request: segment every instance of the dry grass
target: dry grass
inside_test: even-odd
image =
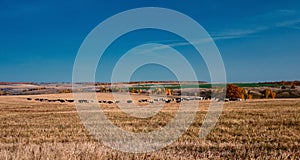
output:
[[[0,159],[199,159],[203,158],[222,159],[300,159],[300,99],[264,100],[254,100],[243,102],[232,102],[226,103],[222,114],[216,126],[207,137],[205,140],[198,138],[199,128],[206,113],[208,102],[200,102],[201,107],[199,109],[195,121],[184,135],[178,140],[169,146],[156,152],[140,154],[123,153],[106,147],[92,138],[83,126],[72,103],[61,103],[57,102],[51,103],[43,102],[27,101],[25,96],[10,96],[8,97],[0,97]],[[179,107],[174,103],[167,104],[159,114],[151,118],[141,119],[131,117],[122,112],[115,105],[106,105],[102,106],[110,120],[120,127],[130,131],[139,132],[147,132],[152,131],[164,126],[174,115]],[[72,94],[60,94],[58,95],[49,95],[29,96],[35,98],[35,97],[52,99],[59,98],[67,98],[71,99]],[[106,94],[101,94],[98,99],[111,99],[110,95]],[[138,94],[132,99],[139,99]],[[192,103],[187,102],[183,105],[188,105]]]

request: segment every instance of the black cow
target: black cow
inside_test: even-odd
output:
[[[149,100],[145,99],[140,99],[142,100],[138,100],[138,102],[147,102]]]
[[[177,103],[179,103],[183,100],[181,98],[177,98],[175,99]]]
[[[108,105],[109,104],[115,103],[112,101],[107,101]]]
[[[164,99],[165,103],[169,103],[173,100],[171,99],[165,99],[165,101]]]
[[[78,100],[79,103],[88,103],[88,100]]]

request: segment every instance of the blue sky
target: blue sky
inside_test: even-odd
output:
[[[285,1],[267,0],[262,2],[257,0],[231,1],[214,0],[210,1],[179,1],[175,0],[153,1],[138,1],[134,0],[128,1],[121,0],[111,1],[76,1],[70,2],[54,1],[38,1],[32,0],[26,1],[0,0],[0,81],[67,82],[71,82],[73,65],[77,52],[82,42],[91,30],[103,21],[113,15],[126,10],[141,7],[162,7],[172,9],[183,13],[191,17],[204,27],[213,38],[220,51],[225,65],[228,82],[248,82],[294,80],[300,80],[299,64],[300,56],[300,1],[295,0]],[[199,80],[209,80],[207,69],[205,64],[190,45],[185,45],[185,41],[176,35],[156,30],[142,30],[127,34],[119,38],[108,48],[99,64],[96,76],[97,81],[109,81],[112,69],[117,60],[127,51],[137,45],[150,42],[158,42],[172,46],[182,53],[190,62],[196,71]],[[142,67],[134,73],[131,80],[172,80],[177,79],[169,70],[160,66],[150,64]]]

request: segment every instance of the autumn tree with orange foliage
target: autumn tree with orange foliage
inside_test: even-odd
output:
[[[165,89],[165,94],[168,95],[173,95],[173,90],[168,88]]]
[[[245,99],[249,98],[248,94],[245,89],[242,88],[232,84],[228,84],[230,85],[227,85],[226,92],[226,97],[230,99],[231,100],[237,99],[238,98]]]
[[[263,92],[264,99],[265,98],[269,99],[267,98],[271,97],[273,100],[276,96],[276,92],[275,92],[270,89],[265,89]]]

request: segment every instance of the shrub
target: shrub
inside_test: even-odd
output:
[[[106,92],[106,89],[103,87],[101,87],[100,90],[100,92]]]
[[[59,92],[61,93],[72,93],[72,90],[70,89],[64,89]]]
[[[118,87],[113,87],[112,90],[112,92],[120,92],[121,89]]]
[[[134,88],[132,88],[131,91],[131,93],[138,93],[138,91]]]
[[[3,95],[10,95],[10,93],[9,92],[1,91],[0,92],[0,96]]]
[[[112,89],[110,88],[100,87],[100,90],[98,92],[106,93],[107,92],[112,92]]]

